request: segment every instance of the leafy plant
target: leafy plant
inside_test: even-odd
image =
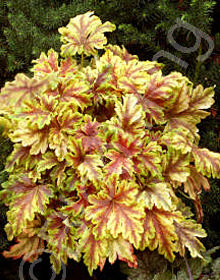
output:
[[[200,84],[195,88],[188,78],[177,72],[173,72],[166,76],[162,76],[162,65],[156,62],[140,61],[137,56],[129,54],[125,48],[114,45],[108,45],[104,33],[113,31],[116,26],[108,22],[102,23],[100,19],[90,11],[71,19],[68,25],[59,29],[62,43],[61,56],[51,48],[47,54],[43,53],[34,62],[32,78],[20,73],[16,75],[15,80],[5,84],[0,96],[0,112],[4,117],[5,133],[14,144],[13,151],[7,159],[5,170],[10,173],[8,181],[4,183],[1,198],[9,208],[5,230],[10,241],[15,237],[18,243],[3,253],[5,257],[21,258],[28,261],[34,261],[45,250],[51,254],[50,259],[54,269],[58,274],[61,268],[61,262],[67,263],[68,257],[78,261],[82,256],[91,275],[98,266],[102,270],[107,258],[112,265],[118,259],[127,262],[130,267],[137,267],[137,258],[133,250],[158,249],[159,253],[172,262],[177,254],[185,256],[187,248],[193,258],[200,257],[205,249],[199,238],[207,236],[201,225],[202,211],[199,195],[202,189],[209,190],[210,186],[207,177],[220,178],[220,154],[198,147],[200,137],[196,125],[210,113],[203,111],[214,103],[214,91],[212,87],[204,89]],[[185,192],[193,200],[197,211],[198,223],[193,219],[191,210],[182,202],[180,195]],[[98,56],[98,50],[102,50],[102,54]]]
[[[220,247],[218,246],[203,253],[203,259],[199,258],[191,258],[188,262],[186,258],[185,259],[177,257],[173,263],[170,263],[161,256],[155,251],[152,252],[148,250],[141,252],[137,252],[138,264],[138,269],[129,268],[125,263],[121,263],[121,270],[128,276],[127,280],[184,280],[189,279],[206,280],[211,279],[215,280],[219,279],[220,273],[220,258],[213,258],[213,254],[220,249]],[[189,273],[190,275],[191,278],[189,278]]]

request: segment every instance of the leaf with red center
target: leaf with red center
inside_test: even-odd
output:
[[[110,150],[104,155],[112,161],[106,165],[105,168],[110,176],[113,173],[121,174],[122,172],[122,168],[126,169],[131,175],[133,172],[133,164],[132,157],[136,155],[140,151],[139,144],[139,139],[136,139],[132,141],[130,137],[123,136],[121,132],[119,132],[117,136],[117,141],[116,139],[113,143],[114,147],[119,151],[111,150]]]
[[[31,71],[36,73],[36,74],[40,73],[44,75],[44,74],[58,71],[58,53],[56,52],[52,49],[50,49],[47,54],[47,55],[43,52],[41,53],[40,58],[36,59],[31,62],[36,64],[34,66],[31,70]]]
[[[67,201],[68,205],[62,208],[62,212],[67,213],[73,213],[73,215],[77,215],[81,213],[84,213],[85,208],[90,204],[88,200],[88,197],[89,195],[94,193],[96,189],[95,188],[93,184],[88,184],[86,185],[77,185],[77,191],[78,199],[73,201],[72,200],[71,198],[67,199]]]
[[[71,57],[67,57],[67,58],[61,60],[60,64],[59,75],[59,76],[64,77],[68,76],[68,74],[73,74],[77,73],[78,69],[77,61],[75,60]]]
[[[60,212],[53,212],[52,214],[47,217],[46,223],[44,226],[44,230],[48,233],[47,237],[48,235],[47,241],[50,245],[55,246],[59,254],[63,251],[64,252],[65,250],[67,254],[71,252],[71,249],[73,252],[77,245],[78,245],[76,239],[77,241],[78,236],[77,235],[77,224],[79,227],[79,221],[75,218],[77,220],[72,219]]]
[[[81,120],[81,116],[82,115],[77,112],[75,113],[74,114],[72,110],[63,108],[64,110],[61,109],[62,104],[61,103],[60,108],[57,109],[58,113],[58,116],[57,116],[52,120],[50,128],[48,141],[49,143],[49,147],[54,150],[56,155],[61,162],[64,158],[67,152],[68,148],[68,136],[74,134],[74,131],[77,129],[79,124]]]
[[[55,114],[55,109],[58,105],[58,101],[52,96],[47,96],[46,94],[40,97],[36,97],[29,101],[23,102],[24,107],[23,107],[19,110],[16,111],[16,113],[15,117],[19,119],[20,118],[25,118],[27,122],[33,123],[37,124],[39,129],[42,129],[45,125],[49,125],[52,119]]]
[[[201,254],[202,251],[206,251],[203,245],[199,240],[197,237],[202,238],[206,237],[207,236],[204,229],[203,230],[201,224],[194,223],[196,222],[192,220],[187,220],[181,221],[179,222],[174,220],[174,224],[176,233],[178,237],[177,241],[176,242],[176,247],[181,256],[185,256],[185,248],[188,248],[192,257],[194,258],[197,257],[203,258]]]
[[[105,50],[110,50],[115,56],[119,56],[121,58],[126,61],[126,63],[131,60],[137,60],[138,58],[138,56],[136,55],[131,55],[123,45],[122,48],[120,46],[116,45],[114,45],[108,44],[105,48]]]
[[[87,13],[79,15],[71,19],[69,23],[66,27],[62,27],[58,29],[58,30],[61,35],[61,40],[64,44],[61,48],[61,54],[64,56],[72,56],[77,53],[81,54],[83,53],[88,56],[92,55],[96,55],[97,52],[96,49],[103,49],[107,41],[106,37],[104,36],[104,32],[110,32],[116,29],[115,25],[109,22],[102,23],[98,16],[94,16],[94,12],[88,11]]]
[[[66,215],[60,212],[53,211],[47,218],[45,223],[40,232],[39,235],[47,241],[47,248],[51,255],[50,259],[54,269],[58,275],[61,269],[61,262],[67,265],[68,258],[72,258],[76,261],[79,261],[81,254],[79,250],[77,239],[78,239],[78,235],[77,231],[80,224],[77,219],[73,220]]]
[[[68,165],[73,165],[78,170],[81,177],[81,180],[86,181],[86,180],[90,180],[94,183],[95,183],[102,177],[102,173],[101,168],[103,165],[101,158],[102,157],[97,154],[86,154],[85,150],[84,150],[80,141],[76,141],[72,139],[70,141],[70,145],[69,147],[74,154],[75,155],[71,154],[70,153],[66,155],[66,159],[68,163]]]
[[[91,101],[91,94],[88,93],[89,88],[87,84],[81,79],[77,77],[74,77],[76,78],[72,78],[66,85],[65,82],[62,86],[62,90],[60,92],[60,101],[63,102],[75,105],[76,107],[80,107],[82,110],[92,104]]]
[[[168,105],[169,109],[167,109],[165,114],[168,121],[166,125],[165,130],[169,130],[178,128],[182,127],[188,130],[193,137],[198,140],[199,138],[198,133],[197,135],[198,130],[196,126],[202,119],[207,117],[210,113],[200,109],[206,109],[210,107],[214,102],[212,98],[214,93],[212,88],[208,88],[203,91],[203,87],[199,86],[192,90],[192,86],[187,84],[186,82],[182,82],[174,91],[174,97],[172,101]]]
[[[139,249],[144,250],[147,246],[152,251],[158,248],[158,252],[170,261],[172,262],[175,257],[174,252],[176,251],[176,247],[174,242],[177,240],[177,235],[173,223],[175,218],[180,218],[177,214],[154,207],[150,210],[146,209],[145,212],[146,214],[144,220],[144,233],[142,234],[142,238],[141,243]]]
[[[192,199],[196,199],[197,195],[201,193],[203,187],[205,191],[211,190],[210,189],[210,185],[207,179],[202,174],[198,172],[194,166],[190,166],[190,176],[187,177],[187,181],[183,183],[184,185],[184,191],[189,194],[189,195]]]
[[[84,252],[83,260],[84,258],[84,263],[87,265],[89,273],[92,277],[93,270],[94,270],[99,266],[101,271],[103,269],[106,259],[107,244],[107,240],[105,239],[96,239],[93,233],[93,229],[91,225],[90,228],[87,228],[82,235],[80,239],[80,247],[83,254]]]
[[[136,85],[131,81],[125,78],[123,78],[120,82],[121,87],[128,92],[133,94],[137,97],[139,102],[143,107],[143,109],[146,113],[147,122],[151,124],[153,119],[157,123],[164,123],[164,105],[166,101],[170,99],[170,95],[175,85],[175,80],[172,79],[172,76],[163,77],[161,71],[153,75],[146,75],[144,85],[145,91],[143,92],[143,81],[141,84],[141,88],[139,89],[138,85]]]
[[[142,203],[138,204],[136,198],[138,190],[137,189],[137,185],[131,182],[130,183],[124,180],[119,183],[116,176],[112,176],[103,187],[103,189],[96,195],[89,195],[89,201],[91,205],[86,208],[86,219],[91,221],[95,226],[93,232],[96,237],[103,238],[107,235],[107,230],[111,233],[114,238],[117,238],[120,234],[137,248],[138,248],[141,238],[141,234],[143,231],[142,222],[142,218],[144,215],[144,209]]]
[[[100,64],[98,71],[97,70],[95,71],[90,68],[87,68],[86,71],[86,75],[88,80],[91,85],[91,87],[90,91],[92,94],[93,100],[95,104],[103,102],[102,98],[103,99],[105,99],[107,103],[108,102],[110,101],[111,93],[110,91],[111,85],[108,83],[110,79],[111,67],[109,64],[108,66]],[[93,74],[93,75],[90,74],[94,73]]]
[[[147,183],[143,186],[143,190],[141,191],[139,196],[139,200],[143,200],[145,205],[148,209],[152,209],[155,206],[160,209],[162,208],[163,209],[168,211],[172,209],[173,207],[172,202],[172,198],[171,194],[172,192],[168,184],[163,182],[155,183],[151,182],[153,183]]]
[[[195,162],[195,166],[197,171],[202,173],[204,176],[216,178],[220,178],[220,154],[207,150],[209,149],[203,148],[199,148],[194,145],[192,150],[192,154],[194,158]]]
[[[11,172],[17,168],[21,165],[25,166],[25,168],[26,170],[31,169],[38,164],[39,160],[41,159],[41,155],[40,154],[36,155],[30,155],[30,151],[31,147],[30,146],[26,147],[24,147],[20,144],[14,144],[13,148],[14,148],[12,153],[11,153],[7,159],[7,162],[5,168],[6,171]]]
[[[67,166],[66,161],[59,161],[56,155],[51,151],[49,151],[43,155],[41,160],[38,163],[37,168],[37,172],[41,173],[48,169],[52,171],[50,171],[50,176],[53,182],[55,182],[57,179],[57,184],[58,188],[59,188],[61,184],[62,184],[66,177],[65,170]]]
[[[98,136],[99,130],[98,132],[99,123],[95,121],[92,121],[92,120],[91,116],[87,115],[85,115],[84,119],[85,123],[83,124],[81,128],[76,131],[76,139],[81,139],[82,141],[82,145],[85,152],[88,152],[96,150],[100,152],[104,149],[102,148],[103,144],[103,140]]]
[[[188,154],[183,154],[179,151],[177,151],[171,148],[168,148],[168,150],[165,156],[163,163],[164,175],[166,179],[167,180],[174,183],[177,182],[186,182],[187,178],[190,174],[190,170],[189,166],[190,160],[190,155]]]
[[[145,114],[140,104],[137,104],[138,100],[137,99],[134,95],[130,94],[129,95],[123,96],[123,105],[122,103],[117,101],[115,105],[115,110],[117,114],[118,118],[118,124],[124,131],[125,132],[134,136],[138,136],[141,138],[143,135],[145,127],[145,123],[144,118],[145,118]]]
[[[137,268],[137,259],[135,255],[134,256],[134,251],[133,247],[128,241],[124,239],[122,235],[120,234],[117,238],[113,238],[111,235],[107,240],[107,257],[109,258],[109,262],[112,264],[118,259],[125,262],[129,265],[129,267]]]
[[[18,243],[10,247],[9,251],[3,251],[3,253],[2,253],[4,257],[8,258],[12,257],[14,259],[18,259],[22,257],[23,255],[23,260],[26,261],[32,262],[36,260],[44,251],[44,240],[39,237],[37,233],[40,225],[34,223],[37,221],[35,219],[33,222],[29,222],[27,228],[23,229],[22,233],[17,236],[16,240]]]
[[[35,213],[39,213],[44,214],[46,210],[46,206],[49,202],[49,197],[51,197],[52,193],[49,185],[44,185],[33,183],[26,175],[22,175],[20,179],[16,179],[9,184],[8,191],[13,192],[13,199],[10,205],[10,209],[8,212],[8,218],[9,222],[13,225],[13,229],[14,233],[20,233],[27,224],[27,222],[34,219]]]
[[[135,156],[134,157],[133,159],[134,167],[135,172],[143,174],[150,173],[154,176],[162,174],[161,173],[161,148],[157,143],[156,141],[152,141],[146,145],[146,148],[144,144],[141,145],[141,152]]]
[[[2,90],[0,96],[1,105],[3,110],[5,109],[7,113],[8,107],[8,106],[12,106],[12,108],[21,106],[23,101],[25,101],[29,100],[34,97],[34,96],[40,92],[45,90],[48,82],[47,81],[43,79],[39,80],[35,78],[29,78],[25,75],[20,73],[15,76],[15,80],[11,82],[6,82],[5,86]]]
[[[32,155],[37,155],[40,151],[42,154],[45,153],[48,147],[48,136],[49,132],[47,127],[45,127],[41,129],[38,128],[36,124],[32,126],[28,125],[28,123],[24,121],[20,121],[18,124],[18,128],[10,135],[10,139],[14,142],[21,142],[24,147],[31,146],[30,153]]]

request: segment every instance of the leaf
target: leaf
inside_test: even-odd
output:
[[[184,191],[189,194],[190,198],[194,199],[194,200],[198,197],[196,196],[202,192],[202,186],[206,192],[207,191],[210,190],[210,185],[207,179],[201,173],[197,172],[196,168],[194,166],[190,166],[190,176],[188,176],[186,182],[183,183],[184,187]]]
[[[37,234],[37,232],[40,226],[40,221],[36,219],[32,220],[34,221],[28,222],[28,223],[26,227],[22,229],[22,232],[17,236],[16,240],[18,243],[10,247],[9,251],[3,251],[3,256],[7,258],[11,257],[14,259],[18,259],[22,257],[23,255],[23,260],[27,261],[32,262],[37,259],[39,255],[41,255],[44,251],[44,241]]]
[[[45,125],[49,125],[53,117],[56,115],[55,110],[58,104],[58,100],[55,100],[53,96],[48,96],[45,94],[40,97],[36,97],[31,99],[30,101],[24,101],[23,104],[24,108],[20,108],[20,110],[17,110],[15,117],[19,119],[20,118],[24,119],[28,122],[33,124],[33,122],[37,124],[39,129],[42,129]]]
[[[175,150],[171,148],[169,149],[168,147],[168,151],[163,162],[164,175],[166,179],[167,179],[174,183],[177,182],[185,182],[190,174],[190,170],[189,166],[190,160],[190,155],[188,154],[183,154],[182,155],[180,151],[175,151]]]
[[[10,135],[10,139],[14,142],[21,142],[23,147],[31,146],[30,150],[30,154],[33,155],[37,155],[40,151],[42,154],[45,153],[48,147],[48,129],[46,128],[39,129],[36,124],[32,126],[29,126],[27,122],[21,120],[18,124],[18,128],[12,133]]]
[[[69,153],[70,154],[67,154],[65,158],[66,158],[68,165],[73,165],[78,170],[81,177],[81,180],[86,181],[86,180],[90,180],[94,183],[95,183],[102,177],[102,173],[101,168],[103,165],[101,158],[102,157],[97,154],[86,154],[85,150],[83,149],[82,144],[78,141],[71,139],[70,142],[70,148],[74,153],[74,155]]]
[[[20,73],[15,76],[15,80],[12,82],[6,82],[5,87],[2,89],[0,97],[1,104],[7,109],[7,106],[17,107],[21,106],[22,102],[28,100],[29,100],[41,91],[45,90],[45,88],[48,82],[45,79],[39,80],[35,78],[29,78],[24,74]]]
[[[176,251],[176,247],[174,243],[177,239],[177,234],[175,233],[175,229],[173,223],[175,218],[178,218],[178,215],[169,211],[166,211],[162,209],[158,209],[154,206],[152,210],[145,209],[146,215],[144,219],[144,232],[142,235],[142,239],[139,248],[143,251],[147,246],[151,250],[158,248],[158,252],[171,262],[173,261],[175,257],[174,252]]]
[[[8,221],[13,225],[13,229],[14,233],[18,233],[19,234],[26,225],[28,221],[33,220],[35,213],[39,213],[44,214],[46,210],[46,206],[49,202],[49,197],[51,197],[52,193],[49,185],[44,185],[33,183],[25,174],[18,179],[11,183],[8,190],[13,193],[13,199],[10,205],[10,209],[7,213]]]
[[[143,174],[150,173],[154,176],[158,175],[158,177],[161,173],[161,148],[157,143],[156,141],[151,141],[151,142],[147,144],[143,143],[140,145],[141,148],[141,152],[133,157],[134,167],[135,172]]]
[[[130,175],[131,174],[133,173],[133,166],[132,157],[136,155],[139,151],[140,149],[138,145],[139,143],[139,139],[135,139],[131,141],[132,138],[125,135],[120,132],[119,132],[117,136],[117,139],[113,142],[112,143],[117,150],[118,151],[116,151],[112,149],[108,151],[105,155],[107,158],[111,159],[111,162],[106,165],[105,168],[108,173],[106,174],[110,175],[114,173],[120,175],[122,172],[122,168],[126,169]]]
[[[213,94],[212,90],[208,89],[201,93],[201,88],[200,86],[193,90],[191,85],[188,86],[184,81],[180,86],[176,88],[175,92],[175,98],[169,105],[169,109],[166,110],[165,116],[168,121],[166,126],[165,131],[177,128],[183,127],[189,131],[194,138],[198,140],[199,138],[198,133],[197,135],[198,130],[196,126],[202,119],[207,117],[210,113],[198,109],[208,108],[210,103],[212,105],[212,100],[211,98]],[[203,102],[208,102],[207,105],[204,105]]]
[[[118,118],[118,124],[123,130],[125,132],[134,136],[139,135],[137,136],[142,137],[144,132],[145,124],[145,123],[144,119],[145,115],[143,111],[142,106],[137,104],[138,100],[137,99],[134,95],[130,94],[128,95],[123,96],[123,105],[122,103],[117,101],[115,105],[115,110],[117,114]]]
[[[189,248],[190,253],[193,258],[198,257],[202,258],[201,251],[205,251],[205,249],[203,245],[199,240],[197,237],[205,237],[207,236],[204,230],[204,229],[201,228],[201,224],[197,224],[192,220],[187,220],[183,221],[179,221],[181,222],[174,221],[175,230],[178,236],[178,240],[176,241],[176,245],[177,249],[181,256],[185,256],[185,247]]]
[[[100,168],[101,167],[103,166],[103,163],[99,155],[93,154],[95,155],[86,155],[84,158],[84,160],[78,167],[79,172],[83,181],[86,180],[90,180],[95,183],[97,181],[102,178],[102,172]]]
[[[159,182],[161,183],[150,183],[143,186],[143,189],[140,194],[139,198],[140,202],[143,199],[145,205],[148,209],[152,209],[155,205],[158,209],[163,209],[168,211],[172,209],[173,207],[171,197],[171,191],[167,183]]]
[[[59,188],[61,184],[62,184],[66,177],[65,170],[67,166],[66,161],[59,161],[56,155],[51,150],[43,155],[41,160],[38,163],[37,168],[37,172],[40,173],[48,169],[50,170],[50,176],[53,182],[55,182],[57,179],[57,184],[58,188]]]
[[[33,72],[36,72],[36,74],[40,73],[40,74],[44,75],[47,73],[55,72],[58,71],[58,53],[56,52],[52,49],[50,49],[47,54],[47,55],[43,52],[41,53],[40,58],[36,59],[37,60],[32,60],[32,63],[35,63],[34,67],[30,70]]]
[[[192,154],[194,158],[195,162],[195,166],[197,171],[202,173],[204,176],[216,178],[220,178],[220,154],[207,150],[209,149],[203,148],[199,148],[194,145],[192,150]]]
[[[68,81],[68,83],[63,83],[59,90],[60,96],[60,101],[67,103],[72,104],[76,107],[80,107],[82,110],[92,104],[91,101],[91,94],[88,93],[89,88],[87,84],[84,82],[82,78],[72,77],[71,75],[71,80]]]
[[[89,195],[89,201],[91,205],[87,207],[85,211],[87,220],[91,220],[95,226],[93,232],[95,236],[101,238],[105,238],[108,230],[115,239],[122,233],[123,238],[134,244],[135,248],[138,248],[141,238],[141,233],[143,232],[142,221],[141,221],[144,214],[143,206],[141,203],[137,204],[136,197],[138,191],[136,185],[131,182],[129,183],[124,180],[120,182],[117,181],[117,177],[115,176],[109,179],[102,190],[96,195]]]
[[[106,260],[107,240],[105,239],[96,239],[93,233],[93,228],[91,227],[86,229],[80,239],[80,247],[83,254],[84,252],[83,260],[84,258],[84,263],[87,265],[90,276],[92,276],[93,270],[95,269],[99,266],[101,271],[103,268]]]
[[[164,132],[162,136],[159,140],[159,143],[163,145],[165,144],[168,147],[172,146],[175,150],[180,150],[181,153],[185,154],[189,152],[191,152],[194,140],[194,139],[190,133],[185,129],[182,127],[178,129],[172,129],[174,130],[165,133]]]
[[[77,53],[81,54],[83,53],[88,56],[92,55],[96,55],[96,49],[103,49],[105,44],[107,43],[107,40],[103,33],[108,32],[115,30],[115,25],[109,22],[102,23],[98,16],[94,16],[94,12],[88,11],[87,13],[79,15],[71,19],[67,27],[62,27],[58,29],[58,30],[61,35],[61,40],[64,44],[61,48],[61,55],[66,56],[72,56]]]
[[[120,235],[116,238],[110,237],[107,239],[107,254],[106,254],[109,259],[109,261],[112,265],[117,259],[117,258],[122,261],[127,262],[127,264],[131,267],[137,268],[137,260],[135,255],[134,254],[134,250],[132,245]]]
[[[202,85],[199,85],[189,93],[190,95],[190,107],[196,109],[207,109],[211,107],[215,101],[214,101],[213,97],[215,93],[213,87],[206,88],[205,91]]]
[[[51,149],[55,150],[55,153],[58,158],[61,162],[64,158],[67,152],[68,148],[68,135],[70,135],[74,134],[74,132],[78,127],[81,120],[81,116],[82,115],[77,112],[73,112],[71,109],[62,111],[61,104],[58,110],[58,116],[51,122],[48,140],[50,149]]]
[[[85,152],[91,152],[95,150],[101,152],[103,151],[103,141],[98,134],[99,133],[98,129],[100,125],[96,120],[92,121],[92,120],[91,116],[87,115],[85,115],[84,120],[84,122],[80,129],[77,130],[75,138],[77,139],[81,139],[82,141],[82,145]]]
[[[60,212],[53,211],[47,218],[46,223],[41,234],[45,231],[47,238],[46,238],[50,248],[54,252],[57,254],[66,265],[68,257],[73,258],[79,262],[78,241],[77,243],[78,236],[77,231],[77,227],[73,225],[80,223],[78,221],[70,218],[66,215]]]

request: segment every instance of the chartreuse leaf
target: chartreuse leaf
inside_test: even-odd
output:
[[[89,274],[92,275],[94,269],[95,269],[99,266],[101,271],[103,268],[106,260],[107,246],[108,244],[106,239],[99,239],[94,237],[93,231],[92,224],[90,227],[85,230],[81,237],[80,242],[80,246],[82,253],[84,253],[83,259],[88,268]]]
[[[187,181],[183,183],[184,187],[184,191],[189,194],[190,198],[194,199],[194,201],[197,197],[199,193],[200,194],[202,190],[202,186],[206,192],[207,191],[210,190],[210,185],[207,179],[202,174],[198,172],[194,166],[190,166],[190,176],[187,177]]]
[[[158,145],[156,141],[154,141],[147,143],[146,144],[145,141],[141,144],[141,150],[138,154],[133,157],[134,167],[135,172],[142,174],[150,174],[154,176],[158,175],[159,177],[160,175],[162,170],[161,169],[161,153],[162,151],[161,146]]]
[[[15,76],[15,80],[11,82],[6,82],[5,87],[2,89],[0,97],[0,105],[1,103],[0,112],[3,113],[7,113],[8,111],[7,107],[17,107],[21,106],[23,101],[29,100],[37,94],[38,94],[46,89],[48,81],[44,79],[39,80],[36,78],[29,78],[24,74],[20,74],[20,73]]]
[[[14,259],[17,259],[23,257],[23,260],[27,261],[32,262],[38,258],[38,256],[42,254],[44,250],[44,240],[39,237],[37,233],[38,233],[40,226],[40,220],[36,218],[32,221],[28,221],[27,226],[23,228],[21,233],[16,237],[17,244],[11,246],[9,250],[10,251],[3,251],[3,256],[8,258],[11,257]],[[11,226],[7,227],[11,229]]]
[[[77,140],[70,139],[70,145],[69,147],[74,154],[70,153],[69,153],[65,156],[68,165],[73,166],[77,169],[83,181],[90,180],[95,183],[102,177],[102,172],[101,168],[103,165],[101,158],[98,154],[86,154],[85,150],[83,148],[80,140],[76,141]]]
[[[182,221],[174,221],[175,230],[177,235],[178,235],[178,238],[176,242],[176,247],[178,251],[181,256],[185,256],[185,247],[186,249],[187,247],[190,252],[190,253],[193,258],[198,257],[202,258],[201,252],[206,250],[205,249],[205,248],[202,243],[201,243],[197,237],[203,237],[203,238],[207,236],[204,229],[203,230],[201,224],[194,223],[196,222],[192,220],[184,220]]]
[[[24,108],[20,108],[22,109],[16,111],[16,113],[15,117],[19,119],[24,119],[28,122],[32,123],[32,124],[36,123],[37,124],[39,129],[42,129],[45,125],[49,125],[54,116],[56,116],[55,109],[58,104],[58,100],[54,100],[56,99],[52,96],[49,96],[45,94],[40,97],[36,97],[31,99],[32,100],[23,102]]]
[[[207,150],[209,149],[203,148],[198,148],[197,146],[193,146],[192,153],[193,156],[195,161],[195,166],[198,172],[201,172],[204,176],[216,178],[220,178],[220,154]]]
[[[117,177],[112,175],[107,182],[103,187],[103,189],[99,191],[97,195],[89,195],[89,201],[91,205],[87,207],[85,211],[87,220],[91,220],[95,226],[93,232],[96,237],[103,238],[105,237],[108,230],[114,238],[117,238],[120,234],[137,248],[138,248],[141,238],[141,234],[143,231],[142,222],[142,218],[144,214],[143,203],[137,203],[136,196],[138,192],[136,183],[131,182],[129,183],[124,180],[118,183]]]
[[[175,228],[173,224],[175,218],[178,218],[178,215],[170,211],[168,211],[154,207],[150,210],[146,209],[145,211],[144,226],[144,231],[142,235],[142,238],[139,249],[144,250],[147,246],[151,250],[155,250],[157,247],[159,254],[165,255],[163,256],[172,262],[175,257],[174,252],[176,252],[176,247],[174,242],[178,239],[178,237],[175,231]]]
[[[180,151],[172,149],[173,148],[168,148],[168,150],[165,156],[165,158],[163,162],[163,166],[164,174],[165,178],[166,178],[174,183],[177,182],[185,182],[190,174],[190,170],[189,166],[190,160],[190,155],[188,154],[182,154]]]
[[[125,135],[120,131],[118,131],[117,135],[117,139],[114,141],[112,141],[113,147],[115,147],[115,149],[111,149],[104,155],[112,161],[106,165],[105,168],[108,173],[106,174],[110,175],[114,173],[120,175],[122,172],[122,168],[126,169],[126,171],[130,174],[134,173],[133,172],[133,168],[134,162],[133,164],[132,157],[134,156],[140,151],[139,142],[140,142],[138,138],[134,139],[132,142],[132,138]]]
[[[16,131],[15,131],[9,135],[10,139],[14,142],[21,142],[23,147],[31,146],[30,153],[32,155],[37,155],[40,151],[42,154],[45,153],[48,147],[48,129],[46,128],[39,129],[37,125],[36,124],[32,126],[28,125],[28,123],[23,120],[18,123],[18,127]]]
[[[54,72],[58,71],[58,53],[52,49],[50,49],[47,54],[47,56],[43,51],[41,54],[39,58],[35,60],[31,60],[33,61],[31,62],[35,64],[31,71],[37,73],[37,74],[39,73],[43,75],[44,75],[47,73]]]
[[[131,94],[123,96],[123,105],[121,102],[117,101],[115,105],[115,109],[118,119],[118,126],[122,128],[124,132],[132,135],[142,137],[144,133],[145,122],[144,119],[145,115],[141,105],[139,104],[138,106],[138,100],[134,95]]]
[[[92,55],[96,55],[97,52],[96,49],[103,49],[107,41],[106,37],[104,36],[104,32],[110,32],[116,29],[115,25],[109,22],[102,23],[99,17],[95,16],[93,12],[90,11],[84,14],[79,15],[71,19],[67,27],[62,27],[58,29],[58,30],[61,35],[61,40],[64,44],[61,48],[61,55],[66,56],[72,56],[77,53],[81,54],[83,53],[88,56]]]
[[[139,198],[140,202],[143,199],[145,205],[148,209],[152,209],[155,205],[157,208],[161,208],[165,210],[170,210],[173,208],[172,201],[172,194],[171,196],[172,191],[167,183],[163,182],[159,182],[161,183],[150,183],[143,186],[143,191],[140,193]]]
[[[46,206],[49,202],[49,199],[52,195],[49,185],[45,185],[37,183],[33,183],[25,174],[19,178],[12,180],[7,188],[13,193],[13,199],[10,203],[9,207],[9,211],[7,213],[8,220],[12,225],[14,234],[18,234],[22,232],[23,227],[27,227],[27,222],[33,220],[36,213],[40,213],[44,214],[46,210]]]
[[[110,234],[107,240],[107,252],[106,254],[108,258],[110,263],[113,264],[118,259],[127,262],[130,267],[138,268],[137,267],[137,259],[135,255],[134,256],[134,251],[133,247],[128,241],[124,239],[122,235],[120,235],[116,238],[113,238]]]
[[[189,91],[190,99],[190,107],[196,109],[206,109],[210,108],[213,104],[215,102],[213,98],[215,93],[214,92],[214,88],[212,87],[206,88],[205,91],[202,85],[198,85],[195,89],[190,88],[191,90]]]
[[[73,225],[79,224],[77,220],[75,222],[73,219],[73,224],[71,224],[71,219],[66,215],[60,212],[52,211],[50,215],[48,216],[44,225],[43,230],[41,230],[40,235],[45,236],[47,241],[49,250],[52,254],[52,258],[55,271],[59,273],[61,267],[60,265],[60,261],[63,261],[66,265],[68,258],[72,258],[78,262],[80,258],[80,253],[78,249],[78,241],[77,243],[78,236],[77,231],[77,227]]]

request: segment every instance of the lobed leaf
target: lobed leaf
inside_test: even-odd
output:
[[[86,219],[91,221],[95,226],[93,232],[95,236],[101,238],[105,238],[108,231],[111,233],[114,238],[117,238],[122,233],[123,238],[127,240],[135,246],[135,248],[138,248],[141,238],[141,234],[143,231],[142,224],[141,220],[144,214],[143,207],[140,203],[138,205],[135,198],[137,193],[137,186],[133,183],[127,183],[126,181],[118,182],[116,176],[112,177],[112,179],[109,179],[107,183],[101,191],[96,195],[89,195],[89,201],[91,205],[86,208]]]
[[[98,16],[94,16],[94,12],[88,11],[87,13],[77,16],[71,19],[67,27],[62,27],[58,29],[58,30],[61,35],[61,40],[64,44],[61,48],[61,54],[64,56],[71,56],[77,53],[81,54],[83,53],[88,56],[92,55],[96,55],[97,52],[96,49],[103,49],[107,41],[106,37],[104,36],[104,32],[110,32],[116,29],[115,25],[109,22],[102,23]]]

